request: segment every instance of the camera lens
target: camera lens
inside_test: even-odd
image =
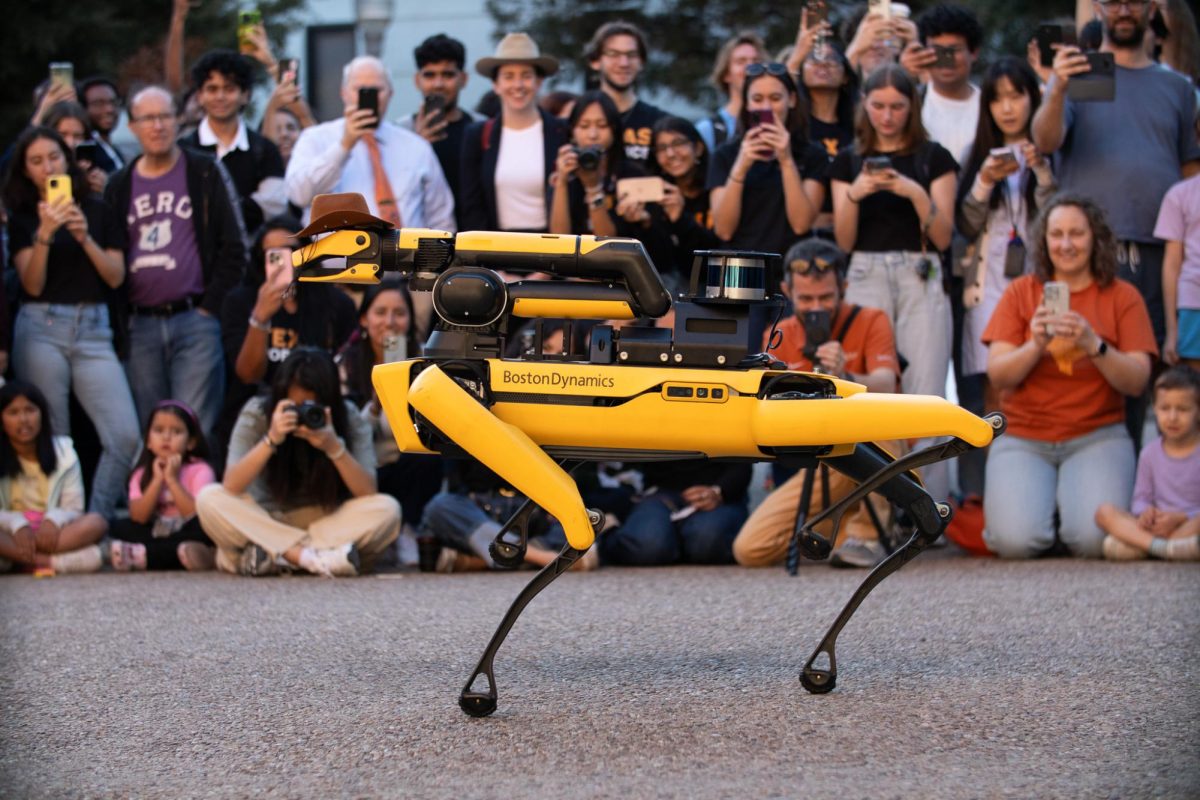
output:
[[[325,407],[318,403],[307,401],[300,404],[296,409],[298,420],[300,424],[313,430],[319,429],[325,427]]]
[[[597,147],[590,146],[582,148],[575,147],[575,151],[578,159],[579,168],[590,171],[597,169],[603,152]]]

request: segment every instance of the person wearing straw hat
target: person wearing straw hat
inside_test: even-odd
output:
[[[500,41],[493,56],[481,58],[476,63],[476,71],[491,80],[501,103],[501,111],[495,118],[473,124],[464,135],[460,190],[462,223],[465,230],[547,231],[549,225],[550,179],[558,149],[567,139],[564,123],[538,107],[537,96],[544,78],[558,72],[558,60],[542,55],[535,41],[526,33],[510,33]]]

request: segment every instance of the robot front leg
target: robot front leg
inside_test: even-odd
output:
[[[887,453],[874,446],[861,444],[851,455],[827,459],[826,463],[861,483],[856,489],[810,522],[809,530],[827,519],[833,518],[835,531],[849,508],[872,492],[879,491],[892,502],[907,509],[917,524],[913,536],[869,573],[845,605],[805,664],[800,677],[801,684],[811,693],[826,693],[834,688],[837,676],[835,646],[838,635],[869,593],[884,579],[921,553],[941,535],[953,512],[947,503],[936,503],[909,472],[919,467],[958,456],[973,446],[960,439],[953,439],[948,442],[931,446],[893,461]],[[1005,425],[1002,415],[994,414],[986,417],[998,435],[1003,432]],[[816,666],[822,655],[828,660],[827,666]]]

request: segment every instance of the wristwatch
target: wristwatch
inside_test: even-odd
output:
[[[1109,348],[1107,342],[1101,339],[1097,351],[1093,354],[1089,355],[1091,359],[1095,359],[1104,356],[1107,352]]]

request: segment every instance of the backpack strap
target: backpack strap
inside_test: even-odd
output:
[[[729,131],[724,119],[719,112],[716,112],[709,117],[713,127],[714,135],[714,148],[724,143],[728,139]]]
[[[484,123],[481,130],[481,146],[482,150],[487,151],[490,147],[490,139],[495,126],[496,117],[489,117]]]
[[[837,333],[833,338],[840,343],[842,342],[844,337],[857,316],[861,310],[860,306],[852,304],[848,315]]]

